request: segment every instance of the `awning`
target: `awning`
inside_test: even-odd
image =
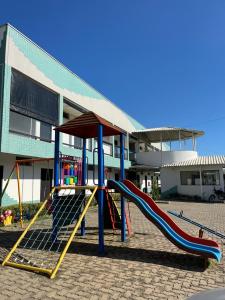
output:
[[[165,142],[172,141],[179,141],[197,137],[202,136],[204,135],[204,131],[201,131],[193,129],[189,129],[172,127],[163,127],[159,128],[153,128],[141,130],[136,131],[132,132],[132,135],[140,140],[144,142],[151,143]]]

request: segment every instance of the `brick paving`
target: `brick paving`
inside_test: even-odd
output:
[[[0,299],[119,299],[185,299],[189,296],[204,290],[225,286],[225,264],[224,260],[219,264],[210,259],[210,267],[205,268],[203,260],[196,256],[187,254],[178,249],[165,238],[156,227],[146,220],[140,212],[134,205],[130,204],[130,210],[134,235],[125,243],[120,243],[120,233],[107,230],[105,238],[106,254],[103,258],[97,255],[97,213],[95,208],[91,208],[87,216],[87,233],[85,239],[77,236],[71,246],[57,275],[56,279],[51,280],[42,275],[7,267],[0,267]],[[165,210],[183,210],[185,215],[225,233],[225,204],[209,204],[174,202],[159,205]],[[0,259],[4,256],[6,249],[10,248],[20,233],[18,228],[0,228]],[[192,225],[176,218],[175,221],[190,233],[197,235],[199,230]]]

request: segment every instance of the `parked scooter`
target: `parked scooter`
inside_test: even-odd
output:
[[[214,193],[209,196],[209,202],[224,202],[225,198],[225,193],[222,189],[218,189],[218,190],[214,187],[213,192]]]

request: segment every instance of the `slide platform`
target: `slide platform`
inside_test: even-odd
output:
[[[108,187],[115,189],[131,201],[135,203],[145,216],[148,219],[155,224],[168,239],[179,248],[187,252],[199,255],[205,257],[213,258],[220,262],[222,254],[218,244],[214,241],[203,239],[198,238],[190,235],[185,232],[163,211],[157,205],[149,196],[142,192],[134,185],[129,181],[125,179],[124,183],[113,180],[108,180]]]

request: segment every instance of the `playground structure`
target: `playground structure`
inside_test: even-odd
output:
[[[9,186],[10,188],[9,184],[12,179],[13,175],[15,175],[17,186],[19,215],[13,215],[7,218],[15,221],[19,221],[22,229],[23,227],[24,220],[30,220],[33,215],[30,211],[24,212],[24,204],[33,204],[34,202],[33,196],[34,192],[34,173],[38,165],[40,171],[40,162],[44,167],[43,163],[47,162],[47,177],[49,185],[52,187],[52,180],[50,174],[51,167],[49,163],[54,161],[54,158],[32,158],[30,159],[24,159],[16,160],[14,165],[7,180],[1,195],[0,198],[1,201]],[[64,155],[60,152],[59,172],[60,176],[59,181],[61,186],[65,185],[66,186],[70,185],[71,186],[76,185],[80,186],[82,183],[82,158],[72,156]],[[111,195],[113,193],[106,190],[104,194],[107,204],[104,208],[104,224],[105,228],[116,230],[121,228],[120,219],[120,210],[116,203]],[[24,166],[32,166],[32,176],[31,181],[26,184],[23,183],[24,179]],[[32,197],[31,201],[23,202],[24,196],[23,190],[29,187],[28,185],[32,187]],[[129,224],[128,229],[128,235],[131,235],[131,231],[130,220],[128,220],[128,215],[126,214],[127,223]],[[8,220],[4,220],[4,225],[8,225],[12,223],[6,221]],[[44,194],[48,195],[50,193],[48,191],[44,191]],[[105,174],[107,177],[107,169],[105,169]],[[86,174],[87,179],[88,174]],[[40,201],[44,199],[39,199]]]
[[[144,215],[148,219],[156,225],[169,240],[184,251],[202,256],[206,258],[210,257],[220,261],[221,257],[221,251],[218,244],[214,241],[191,236],[185,232],[163,211],[158,206],[148,195],[142,192],[134,185],[130,181],[125,180],[124,163],[124,132],[120,129],[92,112],[88,112],[56,128],[55,137],[54,178],[54,186],[51,192],[37,213],[3,261],[3,265],[6,265],[48,274],[50,278],[54,278],[73,239],[80,226],[81,228],[81,235],[85,236],[85,216],[95,196],[97,195],[98,209],[98,250],[100,255],[104,255],[105,251],[104,246],[104,229],[105,225],[104,214],[104,209],[106,208],[107,192],[108,189],[114,189],[120,193],[121,221],[120,225],[122,242],[126,241],[126,229],[130,230],[128,221],[125,210],[125,198],[135,203]],[[61,185],[61,165],[59,146],[60,132],[80,137],[83,139],[81,185]],[[104,181],[104,163],[103,136],[109,136],[112,135],[120,135],[120,181],[108,180],[106,188]],[[86,186],[87,165],[86,154],[86,138],[98,138],[98,186]],[[46,223],[44,228],[32,229],[34,224],[38,224],[40,215],[46,216]],[[112,221],[113,213],[109,210],[108,216]],[[34,259],[34,251],[38,255],[38,259]],[[48,267],[45,266],[47,261]]]

